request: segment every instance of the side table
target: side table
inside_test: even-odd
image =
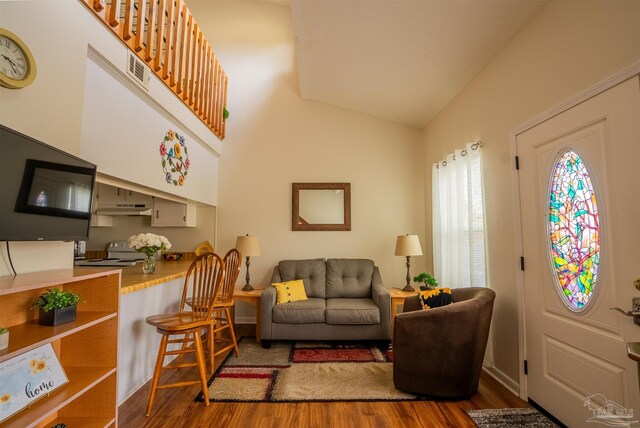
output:
[[[256,306],[256,341],[259,345],[261,342],[261,296],[264,289],[255,289],[251,291],[243,291],[240,289],[235,289],[233,296],[234,301],[240,301],[248,303]],[[234,322],[235,327],[235,306],[234,308],[233,314]]]
[[[403,304],[407,297],[418,295],[418,291],[409,292],[403,291],[398,288],[392,288],[389,290],[391,299],[391,326],[393,332],[393,325],[396,313],[397,313],[397,305]]]

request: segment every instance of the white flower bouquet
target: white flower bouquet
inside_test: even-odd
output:
[[[159,251],[165,251],[171,248],[171,244],[165,236],[148,233],[142,233],[140,234],[131,236],[128,240],[129,247],[135,249],[135,250],[144,254],[148,257],[155,255]]]

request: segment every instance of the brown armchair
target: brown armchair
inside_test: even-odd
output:
[[[452,289],[453,304],[427,310],[421,310],[418,296],[406,298],[403,313],[397,315],[394,322],[393,343],[393,376],[395,388],[403,391],[424,396],[443,398],[460,398],[469,397],[477,390],[490,327],[495,292],[487,288]]]

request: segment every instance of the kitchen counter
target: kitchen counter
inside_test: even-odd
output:
[[[151,274],[147,274],[143,273],[141,264],[128,267],[122,268],[121,287],[121,294],[127,294],[144,289],[186,276],[187,271],[193,260],[182,260],[176,261],[170,261],[158,260],[156,264],[156,271]]]
[[[159,314],[178,312],[183,290],[184,279],[194,257],[188,252],[180,261],[157,260],[154,274],[143,273],[141,264],[121,268],[120,309],[119,323],[118,384],[118,404],[122,404],[130,396],[152,378],[156,357],[156,351],[160,344],[160,336],[154,328],[145,322],[147,317]],[[169,345],[169,350],[179,349],[180,344]]]
[[[156,355],[161,335],[151,326],[145,323],[146,317],[166,313],[178,313],[185,277],[192,260],[184,260],[177,261],[157,260],[156,271],[152,274],[143,273],[141,264],[122,268],[120,295],[119,337],[118,368],[118,404],[122,404],[132,394],[152,378]],[[170,350],[177,349],[170,344]]]
[[[182,259],[177,261],[169,262],[162,260],[156,261],[156,271],[153,273],[146,273],[142,272],[142,264],[138,263],[137,265],[124,267],[87,267],[81,266],[74,268],[83,272],[101,272],[109,270],[122,270],[122,274],[120,282],[120,294],[127,294],[177,279],[185,277],[193,260],[187,258],[187,260]]]

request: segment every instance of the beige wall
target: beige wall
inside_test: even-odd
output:
[[[234,245],[236,236],[248,233],[259,237],[262,255],[251,260],[251,278],[254,285],[269,284],[273,266],[281,259],[323,257],[348,257],[371,258],[379,265],[387,287],[401,285],[405,275],[404,259],[393,255],[396,235],[408,233],[424,235],[423,171],[421,155],[420,132],[416,129],[317,102],[302,100],[299,95],[294,53],[294,36],[289,8],[257,2],[224,2],[188,1],[189,6],[215,51],[229,76],[229,116],[223,154],[220,163],[220,180],[217,247],[222,252]],[[291,232],[291,182],[350,182],[352,186],[352,232]],[[413,272],[417,273],[423,269],[423,259],[415,257]],[[244,283],[244,268],[238,283]]]
[[[550,2],[469,84],[425,129],[423,135],[425,164],[429,170],[432,164],[468,141],[479,139],[484,143],[485,194],[487,227],[489,284],[497,293],[493,322],[494,334],[494,357],[496,368],[514,381],[518,380],[518,348],[516,282],[517,261],[515,256],[512,186],[512,170],[515,164],[510,152],[509,131],[522,123],[640,59],[640,2],[632,0],[568,1],[563,0]],[[425,186],[426,206],[431,207],[431,176],[426,174]],[[431,249],[431,212],[427,209],[427,247]],[[431,253],[427,258],[430,267]]]

